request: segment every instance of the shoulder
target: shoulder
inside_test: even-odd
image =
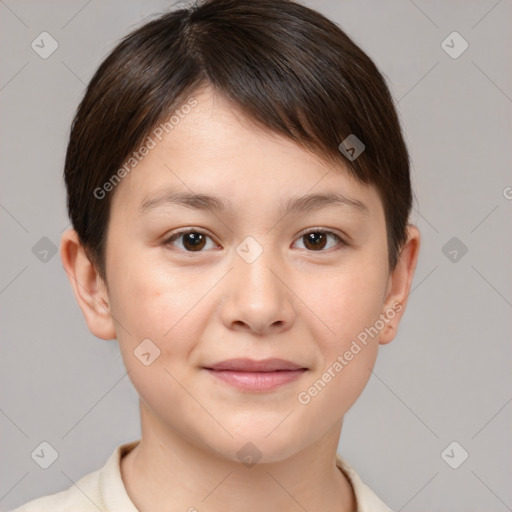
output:
[[[63,491],[41,497],[28,502],[10,512],[97,512],[101,505],[98,493],[99,485],[99,470],[85,476],[67,489]]]
[[[336,465],[342,470],[349,480],[353,488],[357,504],[357,512],[392,512],[390,508],[376,495],[372,489],[363,482],[355,470],[338,454],[336,456]]]
[[[140,441],[132,441],[118,446],[109,457],[103,467],[86,475],[63,491],[41,497],[28,502],[9,512],[94,512],[112,510],[121,510],[125,512],[137,512],[126,493],[120,471],[120,460],[123,455],[135,447]]]

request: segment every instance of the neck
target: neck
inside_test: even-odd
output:
[[[141,401],[142,438],[139,444],[121,460],[121,474],[129,497],[140,512],[208,511],[215,512],[237,509],[247,512],[284,509],[291,512],[309,510],[335,510],[341,512],[356,512],[356,503],[351,484],[335,462],[337,445],[341,429],[341,421],[319,442],[283,460],[271,463],[257,463],[250,467],[193,444],[171,432],[160,423]]]

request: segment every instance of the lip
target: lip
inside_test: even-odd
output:
[[[251,391],[269,391],[298,379],[302,375],[309,369],[287,360],[273,358],[259,361],[244,358],[242,359],[232,359],[219,362],[204,368],[214,377],[239,389]]]
[[[247,358],[236,358],[222,361],[206,367],[205,368],[218,371],[223,370],[242,372],[271,372],[283,370],[291,370],[308,369],[303,366],[283,359],[273,358],[262,360],[255,360]]]

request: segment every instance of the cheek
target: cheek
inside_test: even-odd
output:
[[[133,352],[143,340],[148,339],[154,343],[160,352],[158,357],[151,366],[157,367],[162,366],[164,361],[171,364],[169,368],[177,367],[173,363],[187,358],[194,347],[194,340],[199,339],[201,327],[198,315],[204,305],[200,300],[205,288],[198,285],[197,278],[189,274],[177,272],[171,273],[158,262],[147,261],[135,264],[136,259],[126,252],[123,257],[116,259],[117,264],[112,274],[112,291],[114,296],[112,313],[119,325],[124,326],[117,328],[118,338],[125,362],[128,368],[139,369],[140,362],[133,357]],[[209,316],[203,314],[204,319]]]
[[[327,422],[333,422],[341,417],[354,403],[369,380],[377,355],[379,338],[371,328],[381,314],[383,289],[386,276],[384,267],[373,264],[361,265],[345,269],[319,281],[317,285],[304,301],[317,316],[316,321],[308,324],[315,327],[313,334],[319,353],[319,358],[315,370],[297,398],[301,407],[305,407],[310,419],[323,414]]]
[[[195,330],[198,326],[193,320],[191,308],[197,301],[193,292],[185,283],[169,278],[167,274],[149,265],[134,265],[132,260],[120,258],[116,269],[112,274],[112,282],[116,283],[114,290],[115,296],[113,314],[121,327],[117,328],[119,346],[126,369],[134,386],[143,400],[154,410],[168,410],[170,396],[173,401],[173,407],[187,407],[187,394],[180,391],[179,384],[187,374],[187,362],[190,354],[199,335]]]
[[[337,274],[332,273],[316,280],[316,286],[311,287],[311,283],[298,292],[299,297],[304,297],[303,301],[316,316],[316,339],[321,340],[327,353],[332,356],[332,352],[343,350],[346,345],[362,331],[375,323],[380,314],[383,302],[383,293],[385,278],[380,268],[376,266],[365,265],[351,268],[341,269]]]
[[[128,250],[120,250],[112,260],[116,262],[111,273],[115,298],[114,302],[116,309],[113,313],[120,319],[124,319],[140,335],[160,337],[172,327],[184,313],[183,310],[189,302],[188,298],[193,293],[191,287],[185,283],[179,274],[172,274],[162,266],[161,262],[155,261],[145,255],[143,251]]]
[[[358,398],[368,381],[377,356],[378,348],[378,337],[372,330],[370,335],[367,330],[374,325],[381,312],[382,298],[383,274],[377,267],[367,267],[344,272],[325,280],[322,287],[315,288],[305,301],[311,310],[319,317],[308,325],[314,326],[313,338],[316,342],[319,357],[312,373],[297,397],[297,401],[307,414],[303,421],[311,421],[310,429],[315,427],[314,419],[322,416],[327,425],[340,419]]]

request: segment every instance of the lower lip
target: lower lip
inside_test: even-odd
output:
[[[308,370],[303,369],[299,370],[288,370],[268,372],[246,372],[222,370],[218,371],[206,369],[212,376],[242,390],[257,391],[266,391],[274,389],[280,386],[298,379],[302,375]]]

